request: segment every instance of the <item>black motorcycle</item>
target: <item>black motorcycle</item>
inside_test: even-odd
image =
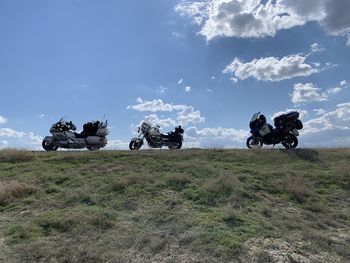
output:
[[[274,122],[275,128],[266,122],[266,117],[259,112],[254,114],[250,122],[250,127],[252,136],[247,139],[246,144],[248,148],[261,148],[263,144],[276,146],[274,145],[281,143],[284,147],[288,149],[297,147],[298,143],[299,130],[303,129],[303,125],[299,118],[299,113],[295,111],[280,115],[274,118]]]
[[[180,127],[175,128],[175,132],[170,132],[167,134],[162,134],[159,130],[159,126],[152,127],[152,125],[148,122],[144,121],[141,125],[138,130],[139,136],[132,139],[129,145],[129,150],[139,150],[143,144],[145,138],[150,148],[162,148],[162,146],[166,146],[170,149],[180,149],[182,146],[183,136],[184,130]]]

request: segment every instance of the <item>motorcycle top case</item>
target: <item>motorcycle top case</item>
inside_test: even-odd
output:
[[[287,124],[297,120],[299,117],[299,112],[294,111],[284,114],[280,115],[274,118],[274,124],[276,127],[279,126],[283,126]]]

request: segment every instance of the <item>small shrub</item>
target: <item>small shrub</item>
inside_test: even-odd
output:
[[[213,206],[225,200],[231,195],[234,190],[238,188],[239,182],[237,178],[229,174],[225,174],[207,182],[204,186],[199,189],[199,194],[198,198],[200,203],[211,206]]]
[[[136,175],[133,175],[129,176],[123,177],[119,179],[119,178],[113,182],[112,183],[112,190],[117,191],[121,191],[127,188],[132,185],[139,183],[140,183],[146,179],[141,176]]]
[[[243,220],[241,213],[237,211],[231,209],[225,214],[224,214],[222,218],[225,223],[230,227],[233,227],[242,225],[244,222],[244,218]]]
[[[17,224],[11,224],[7,229],[5,233],[9,238],[10,243],[18,243],[35,240],[43,236],[43,232],[42,229],[38,226],[34,224],[23,224],[25,225]]]
[[[91,224],[97,228],[99,230],[104,230],[108,229],[112,227],[113,223],[111,219],[109,214],[105,212],[101,211],[93,216],[92,217],[90,220]]]
[[[16,181],[12,180],[14,181],[0,181],[0,205],[5,205],[9,202],[15,199],[21,198],[37,191],[37,188],[27,183],[23,183]]]
[[[287,174],[287,175],[279,180],[276,185],[277,192],[281,193],[282,194],[287,193],[291,198],[291,199],[296,201],[303,204],[310,195],[310,188],[311,186],[307,180],[301,177],[297,177],[297,176],[291,174]]]

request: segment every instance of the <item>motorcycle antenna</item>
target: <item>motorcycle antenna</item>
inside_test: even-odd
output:
[[[104,113],[102,117],[102,119],[106,121],[107,124],[108,121],[106,115],[106,113]]]

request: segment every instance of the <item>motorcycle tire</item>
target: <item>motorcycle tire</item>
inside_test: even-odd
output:
[[[257,149],[262,148],[263,144],[262,140],[259,138],[255,138],[251,136],[251,137],[248,138],[246,142],[246,146],[250,149]]]
[[[42,146],[45,151],[56,151],[58,148],[59,147],[53,144],[50,141],[44,140],[43,139]]]
[[[87,146],[87,149],[90,151],[96,151],[100,149],[100,147],[98,146]]]
[[[182,141],[179,141],[173,144],[168,146],[169,149],[180,149],[182,146]]]
[[[298,145],[298,141],[297,137],[293,134],[289,134],[285,139],[286,140],[282,141],[282,145],[287,149],[295,149]]]
[[[131,141],[129,144],[129,149],[132,150],[139,150],[141,148],[142,144],[143,143],[137,143],[137,141]]]

